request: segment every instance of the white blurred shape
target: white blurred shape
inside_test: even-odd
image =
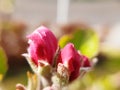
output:
[[[106,44],[111,46],[112,47],[116,48],[120,48],[120,23],[116,23],[118,24],[114,24],[110,29],[110,32],[106,38],[105,43]]]
[[[58,23],[62,24],[67,23],[68,18],[69,4],[70,0],[57,0],[57,23]]]

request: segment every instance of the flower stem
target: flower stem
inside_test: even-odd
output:
[[[53,65],[51,66],[56,67],[57,67],[57,61],[60,51],[60,47],[58,47],[56,51],[55,55],[53,59]]]

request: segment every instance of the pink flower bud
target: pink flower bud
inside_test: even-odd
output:
[[[30,56],[33,62],[37,65],[38,65],[38,60],[44,60],[48,62],[50,64],[52,63],[53,57],[55,53],[58,46],[56,37],[55,37],[51,31],[47,28],[43,26],[42,26],[38,28],[32,33],[33,34],[27,36],[29,40],[28,44],[29,43],[28,53]]]
[[[70,44],[67,44],[61,51],[60,57],[61,56],[60,58],[62,62],[68,69],[70,76],[70,80],[69,78],[70,81],[73,80],[79,76],[79,70],[81,65],[80,58],[81,60],[81,56],[77,51],[76,49],[75,51],[74,45],[72,43],[68,43]]]
[[[83,54],[82,59],[83,64],[82,67],[91,67],[91,65],[89,59],[85,56]]]

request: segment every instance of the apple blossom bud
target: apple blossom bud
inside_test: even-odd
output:
[[[87,57],[83,55],[82,58],[82,65],[80,66],[85,67],[91,67],[90,61],[89,61],[88,57]]]
[[[51,31],[47,28],[43,26],[42,26],[38,28],[37,28],[34,32],[26,37],[30,40],[28,42],[29,44],[28,53],[35,64],[38,66],[38,60],[43,60],[49,63],[50,64],[52,64],[53,57],[55,53],[58,46],[56,37],[55,37]]]
[[[77,51],[76,49],[75,51],[74,45],[71,43],[67,44],[61,51],[60,58],[62,62],[64,65],[65,66],[68,68],[70,78],[69,79],[70,81],[73,80],[79,76],[79,70],[81,65],[80,58],[81,60],[81,56]]]

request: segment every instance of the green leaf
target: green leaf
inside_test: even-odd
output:
[[[70,35],[65,35],[60,38],[59,43],[59,44],[62,49],[66,44],[67,43],[71,40],[71,39]]]
[[[8,66],[7,68],[7,58],[3,49],[0,47],[0,76],[1,80],[2,78],[5,74],[7,70]]]
[[[90,29],[86,30],[77,30],[71,34],[67,35],[64,36],[60,38],[59,43],[60,47],[62,48],[69,42],[73,43],[76,49],[80,50],[81,53],[89,57],[90,58],[94,57],[98,52],[99,48],[99,39],[97,34],[92,30],[88,30]]]

